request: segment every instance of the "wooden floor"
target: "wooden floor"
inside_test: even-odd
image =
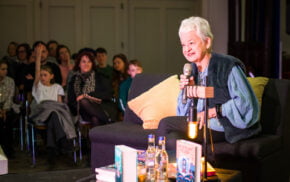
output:
[[[83,158],[80,162],[79,157],[76,164],[75,162],[74,164],[73,155],[69,155],[59,154],[56,156],[56,160],[55,164],[53,168],[49,167],[47,158],[47,154],[44,146],[38,148],[36,159],[36,164],[34,167],[32,164],[32,160],[31,153],[26,150],[21,151],[19,146],[14,146],[15,154],[14,158],[8,160],[8,174],[4,175],[0,175],[0,182],[9,181],[22,181],[26,182],[35,181],[75,181],[92,175],[91,170],[89,164],[88,152],[84,152]]]

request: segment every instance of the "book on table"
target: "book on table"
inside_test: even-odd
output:
[[[200,144],[193,142],[185,140],[177,140],[176,145],[176,168],[177,166],[176,181],[179,182],[200,182],[201,176],[201,169],[202,159],[201,161],[202,155],[202,147]]]
[[[116,145],[115,148],[115,157],[116,177],[116,182],[137,182],[138,180],[137,166],[138,158],[137,154],[138,150],[124,145]]]

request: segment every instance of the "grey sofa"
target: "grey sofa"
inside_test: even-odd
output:
[[[242,173],[243,181],[250,182],[265,182],[269,181],[289,182],[290,170],[290,138],[290,80],[286,80],[270,79],[265,88],[262,101],[261,116],[262,132],[259,136],[232,144],[225,142],[214,143],[215,151],[214,155],[209,154],[209,160],[214,167],[240,170]],[[123,144],[140,149],[146,149],[147,145],[147,136],[150,132],[157,134],[161,131],[156,130],[144,130],[142,127],[142,120],[137,116],[127,107],[124,119],[124,121],[115,123],[108,125],[92,128],[89,134],[91,142],[91,165],[92,171],[96,167],[110,164],[114,162],[114,146],[118,144]],[[134,79],[129,94],[129,100],[134,98],[169,76],[170,75],[151,75],[141,74]],[[179,131],[162,131],[166,133],[167,143],[167,150],[175,150],[175,140],[181,138],[186,139],[186,134]],[[186,119],[178,116],[163,118],[159,126],[163,123],[173,119],[177,121]]]

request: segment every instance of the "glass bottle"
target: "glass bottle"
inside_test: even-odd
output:
[[[146,171],[146,182],[154,182],[155,180],[155,148],[155,135],[153,134],[149,134],[148,137],[148,147],[146,151],[145,163]]]
[[[156,177],[155,175],[156,182],[167,182],[168,180],[168,155],[165,148],[165,138],[164,136],[160,136],[158,140],[158,144],[159,148],[158,153],[156,155],[155,159],[155,163]]]

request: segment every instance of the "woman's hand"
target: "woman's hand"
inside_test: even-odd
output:
[[[81,94],[83,95],[79,95],[76,99],[76,101],[78,101],[86,97],[84,96],[87,94]]]
[[[38,44],[35,49],[35,52],[36,60],[41,60],[42,51],[45,49],[44,45],[40,44]]]
[[[33,80],[33,76],[30,74],[29,74],[25,76],[27,80]]]
[[[203,129],[202,128],[205,123],[205,117],[204,119],[205,114],[203,110],[201,113],[200,111],[197,115],[198,120],[199,124],[199,129]],[[215,108],[212,108],[208,109],[208,119],[217,117],[216,109]]]
[[[188,79],[185,75],[181,74],[180,77],[180,81],[179,86],[181,90],[184,89],[185,86],[188,85],[195,85],[194,81],[194,77],[192,76]]]

